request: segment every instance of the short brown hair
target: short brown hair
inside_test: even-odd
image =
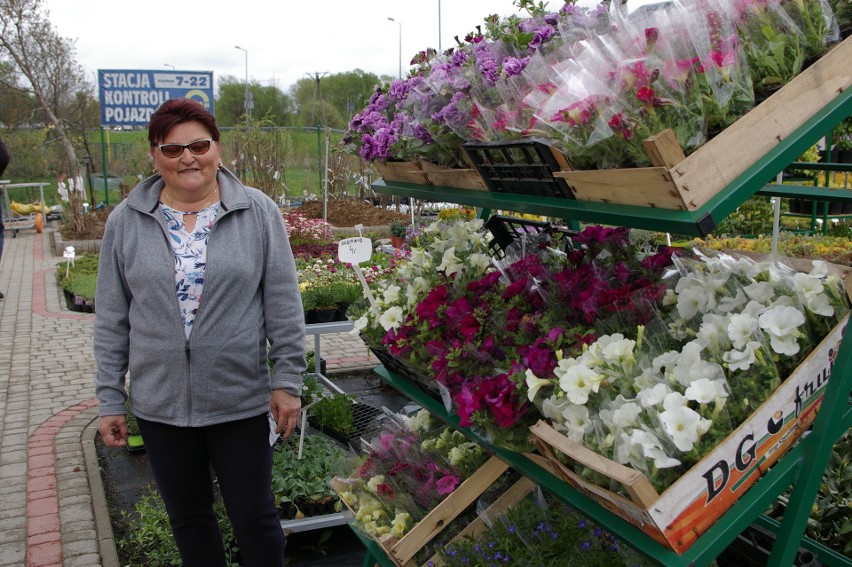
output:
[[[179,124],[195,121],[201,123],[210,133],[212,139],[217,142],[220,140],[220,133],[215,121],[215,117],[201,104],[195,100],[183,98],[169,99],[161,105],[152,115],[149,123],[148,136],[151,147],[157,146],[165,137],[173,127]]]

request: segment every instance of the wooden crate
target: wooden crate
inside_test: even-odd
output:
[[[414,160],[402,162],[373,162],[383,179],[387,181],[392,181],[421,184],[444,187],[480,190],[487,190],[482,178],[474,168],[452,168],[441,166],[422,160]]]
[[[777,143],[790,135],[852,84],[852,38],[847,38],[771,96],[686,158],[670,131],[664,132],[645,141],[645,148],[654,167],[625,169],[555,172],[554,176],[564,178],[572,188],[576,199],[581,200],[693,211],[704,205],[775,147]]]
[[[842,339],[843,330],[850,320],[848,316],[818,345],[794,372],[751,416],[691,469],[661,494],[657,494],[650,481],[641,472],[610,460],[572,441],[542,420],[530,428],[540,455],[528,455],[532,459],[606,508],[634,525],[662,544],[681,555],[789,449],[813,422],[831,372],[832,363]],[[563,463],[560,454],[616,481],[623,487],[629,498],[588,482]]]
[[[416,161],[388,162],[377,161],[372,163],[376,168],[384,180],[391,181],[421,184],[428,184],[428,180],[418,162]]]
[[[509,466],[497,457],[492,457],[478,469],[432,510],[407,533],[400,539],[389,537],[376,541],[390,559],[399,567],[416,567],[415,557],[420,550],[439,534],[486,491],[500,476],[508,470]],[[346,490],[345,482],[334,478],[330,484],[338,492]]]

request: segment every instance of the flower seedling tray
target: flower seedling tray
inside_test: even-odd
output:
[[[477,171],[471,168],[452,168],[441,166],[425,161],[417,159],[416,160],[396,162],[374,162],[374,165],[384,180],[444,187],[480,190],[486,190],[485,183]]]
[[[751,416],[692,468],[661,494],[657,494],[650,482],[641,472],[608,459],[570,440],[545,422],[540,421],[530,428],[539,455],[529,454],[532,459],[607,509],[631,523],[659,542],[679,554],[683,553],[710,527],[782,456],[809,427],[816,417],[849,316],[847,315],[809,355],[802,363],[754,412]],[[564,457],[606,476],[623,487],[629,498],[586,481],[564,463]]]
[[[671,131],[665,131],[644,141],[645,149],[653,167],[600,170],[561,171],[553,174],[569,183],[576,200],[693,211],[700,208],[754,166],[783,140],[789,137],[852,84],[852,39],[847,38],[780,89],[688,156],[684,154]]]
[[[548,197],[573,198],[571,189],[564,179],[554,177],[554,173],[569,168],[566,158],[559,151],[540,141],[528,140],[494,142],[468,142],[462,145],[469,162],[472,163],[483,179],[489,191]]]
[[[335,429],[329,426],[323,426],[316,421],[309,411],[308,414],[308,421],[311,426],[318,431],[344,444],[355,448],[359,447],[361,438],[370,438],[380,433],[381,429],[380,417],[385,414],[381,410],[369,405],[358,402],[353,402],[352,407],[352,423],[354,430],[351,434]]]
[[[509,466],[497,457],[492,457],[478,469],[433,509],[408,532],[400,539],[389,536],[376,541],[397,567],[417,567],[415,556],[431,541],[436,537],[473,503],[502,475],[508,470]],[[330,485],[339,493],[347,489],[346,481],[336,478],[330,481]],[[353,515],[357,512],[349,508]]]

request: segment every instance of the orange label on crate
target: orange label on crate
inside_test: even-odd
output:
[[[736,430],[676,483],[661,495],[649,512],[671,546],[677,553],[682,553],[752,486],[792,445],[813,422],[831,374],[831,369],[843,333],[843,325],[838,325],[789,378]]]

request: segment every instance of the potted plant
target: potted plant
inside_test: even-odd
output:
[[[406,234],[408,225],[408,221],[399,220],[395,220],[390,223],[389,227],[390,229],[392,246],[397,249],[401,248],[405,241]]]
[[[833,147],[831,153],[831,163],[852,163],[852,116],[845,119],[836,126],[832,132],[832,137]]]
[[[327,285],[320,284],[309,287],[302,291],[302,297],[303,307],[306,313],[306,322],[310,324],[313,323],[319,323],[330,322],[334,320],[337,312],[338,298],[338,292],[334,285]]]

